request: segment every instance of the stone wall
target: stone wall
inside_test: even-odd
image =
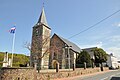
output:
[[[47,26],[41,23],[40,25],[39,22],[37,26],[36,24],[33,28],[32,38],[31,53],[31,66],[33,66],[35,62],[36,62],[41,65],[41,68],[44,69],[45,68],[46,69],[47,68],[48,70],[49,60],[49,52],[50,48],[49,50],[50,44],[50,37],[51,29]],[[42,56],[44,55],[44,57],[43,58],[39,58],[42,57]]]
[[[95,69],[91,68],[85,69],[87,70],[80,68],[82,69],[78,68],[80,69],[76,69],[75,71],[62,71],[58,73],[48,73],[47,74],[45,73],[40,74],[42,73],[38,74],[37,75],[37,80],[49,80],[53,79],[54,80],[54,79],[63,78],[76,76],[81,75],[89,74],[93,73],[100,72],[100,68],[93,68]],[[105,68],[103,69],[107,70],[109,69]]]
[[[63,41],[58,35],[54,34],[51,39],[50,45],[51,47],[50,57],[48,58],[50,58],[49,61],[50,68],[55,68],[54,63],[55,59],[59,64],[59,68],[61,69],[65,69],[69,68],[69,55],[70,53],[70,67],[72,68],[74,63],[75,66],[76,62],[75,64],[76,56],[77,53],[76,52],[69,48],[70,49],[64,47],[69,45]],[[68,52],[69,50],[69,53]]]
[[[58,67],[61,68],[63,67],[61,66],[66,64],[65,60],[63,64],[63,59],[65,59],[64,56],[65,58],[65,54],[63,54],[63,50],[64,42],[60,39],[59,38],[56,34],[54,34],[51,39],[50,45],[51,47],[50,57],[49,62],[50,68],[55,68],[53,61],[55,60],[58,61],[60,66]]]
[[[32,68],[2,68],[0,71],[0,80],[36,80],[34,76],[35,76],[36,73],[34,69]]]
[[[53,73],[52,70],[50,73],[48,69],[47,72],[42,72],[42,71],[39,73],[35,72],[37,71],[32,68],[2,68],[0,71],[0,80],[48,80],[60,78],[70,77],[75,76],[94,73],[96,72],[100,72],[100,68],[93,68],[95,69],[91,68],[87,68],[86,70],[81,68],[79,68],[74,71],[70,70],[69,72],[69,70],[65,71],[67,70],[61,70],[60,72],[56,73],[54,69]],[[104,68],[104,71],[108,70],[108,68]]]

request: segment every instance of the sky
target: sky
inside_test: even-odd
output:
[[[90,29],[86,31],[81,33],[79,32],[83,31],[105,18],[117,11],[120,10],[120,0],[0,0],[0,52],[11,52],[12,50],[12,44],[13,34],[9,33],[10,28],[16,25],[16,27],[15,48],[14,53],[24,54],[28,55],[31,53],[25,48],[24,47],[24,43],[27,42],[31,42],[32,36],[32,30],[33,26],[37,23],[38,20],[43,6],[43,1],[44,3],[44,7],[47,20],[48,24],[50,27],[52,31],[51,36],[55,33],[62,37],[63,37],[69,40],[77,45],[82,49],[84,48],[97,47],[95,46],[102,48],[108,53],[114,53],[112,54],[120,59],[120,12],[119,12]],[[80,34],[71,38],[69,37],[79,33],[80,33]]]

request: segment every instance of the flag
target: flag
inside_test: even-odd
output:
[[[14,27],[12,27],[9,31],[9,32],[14,34],[16,29],[15,25]]]

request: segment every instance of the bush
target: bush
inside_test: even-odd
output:
[[[27,67],[27,64],[19,64],[20,67]]]
[[[84,64],[76,64],[76,68],[84,68]],[[93,66],[89,63],[87,63],[86,66],[88,68],[92,67]]]
[[[88,63],[92,63],[91,62],[90,54],[87,52],[83,50],[78,56],[76,60],[76,63],[79,64],[83,64],[84,62]]]

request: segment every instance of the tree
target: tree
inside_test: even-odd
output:
[[[26,41],[23,46],[25,48],[29,50],[30,52],[31,50],[31,43]]]
[[[95,58],[95,63],[100,63],[108,61],[107,60],[107,54],[103,49],[99,48],[97,48],[93,49],[93,50]]]
[[[88,52],[83,50],[78,56],[77,60],[76,61],[77,64],[83,64],[84,62],[88,63],[92,63],[91,62],[90,56]]]
[[[93,49],[93,50],[95,58],[95,63],[100,63],[101,65],[101,71],[103,71],[103,67],[102,63],[107,61],[107,54],[103,49],[99,48],[97,48]]]

